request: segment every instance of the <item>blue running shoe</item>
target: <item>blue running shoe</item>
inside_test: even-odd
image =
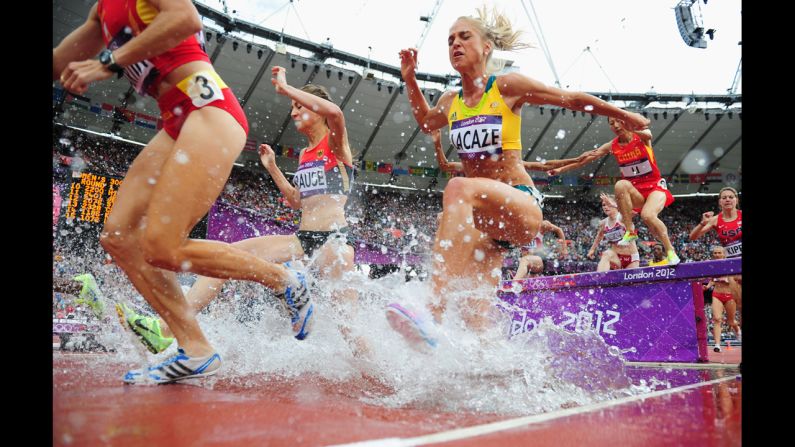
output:
[[[182,348],[178,348],[178,353],[165,361],[159,364],[145,368],[128,371],[124,376],[123,381],[128,384],[165,384],[187,379],[205,377],[214,375],[220,368],[222,364],[220,355],[216,353],[205,357],[191,357],[187,356]]]
[[[286,307],[291,319],[293,333],[295,338],[299,340],[304,340],[311,332],[314,322],[314,308],[309,291],[309,287],[306,275],[295,268],[296,266],[287,261],[284,265],[288,270],[296,279],[297,285],[288,285],[284,293],[276,295]]]
[[[427,352],[428,347],[435,348],[438,343],[437,337],[433,334],[436,332],[435,326],[430,316],[422,316],[413,309],[408,306],[404,306],[398,303],[390,303],[386,309],[386,317],[391,327],[405,338],[408,343],[412,348],[421,352]]]

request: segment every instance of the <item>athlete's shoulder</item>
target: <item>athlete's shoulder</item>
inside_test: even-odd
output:
[[[458,95],[461,90],[460,88],[458,89],[451,89],[444,91],[440,97],[438,102],[437,105],[441,104],[445,102],[450,102]]]

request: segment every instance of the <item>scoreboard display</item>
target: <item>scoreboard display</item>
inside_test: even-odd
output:
[[[83,225],[83,229],[92,228],[98,230],[102,228],[110,215],[117,196],[118,190],[124,179],[121,178],[86,172],[74,172],[68,193],[68,199],[64,190],[63,199],[67,204],[61,218],[59,226],[64,223],[71,225],[78,223],[84,223],[93,225]],[[209,216],[209,211],[193,228],[188,237],[194,239],[207,239],[207,224]],[[72,239],[85,243],[86,237]],[[95,233],[82,231],[84,236]],[[98,240],[99,233],[96,233],[94,239]]]
[[[76,219],[80,221],[104,225],[114,205],[118,189],[123,179],[87,172],[82,172],[74,175],[70,187],[67,206],[63,217],[68,220]]]

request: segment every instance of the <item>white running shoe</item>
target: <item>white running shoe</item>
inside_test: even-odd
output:
[[[178,353],[163,362],[159,364],[140,369],[131,370],[126,373],[123,379],[124,382],[130,384],[163,384],[176,382],[182,380],[210,376],[215,374],[220,368],[222,364],[220,355],[216,353],[209,356],[201,357],[188,357],[182,348],[178,348]]]
[[[284,293],[276,295],[286,307],[290,315],[293,333],[295,338],[299,340],[304,340],[311,332],[314,322],[314,307],[309,290],[310,287],[305,273],[296,269],[297,266],[289,262],[283,264],[288,270],[292,274],[296,277],[298,285],[288,285]]]

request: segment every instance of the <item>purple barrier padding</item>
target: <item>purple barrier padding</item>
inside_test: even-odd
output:
[[[210,210],[207,227],[207,239],[227,242],[231,243],[254,237],[277,234],[282,235],[293,234],[298,230],[297,226],[291,223],[279,222],[262,216],[253,211],[237,207],[220,202],[216,202]],[[388,249],[386,253],[382,253],[379,247],[372,247],[360,240],[355,248],[355,258],[353,262],[371,264],[401,264],[405,256],[392,249]],[[406,255],[406,262],[411,265],[421,264],[421,257],[417,255]]]
[[[737,258],[689,263],[684,263],[674,266],[647,267],[633,269],[613,270],[605,272],[595,272],[524,279],[519,281],[524,290],[553,289],[592,286],[607,286],[658,281],[675,281],[687,279],[704,278],[741,274],[741,257]]]
[[[544,317],[550,317],[554,324],[573,331],[596,330],[609,345],[616,346],[623,351],[626,359],[632,361],[677,362],[691,362],[706,361],[706,326],[699,328],[696,321],[696,305],[703,311],[703,296],[693,283],[699,283],[696,279],[740,273],[741,259],[734,259],[678,265],[674,267],[653,267],[606,272],[535,278],[515,282],[521,285],[521,292],[512,289],[514,281],[504,281],[498,296],[503,302],[500,306],[512,313],[510,336],[533,330]],[[698,340],[701,333],[704,337],[703,341]]]
[[[53,333],[70,333],[93,332],[99,332],[99,325],[95,324],[75,323],[59,323],[53,322]]]
[[[387,253],[383,253],[377,248],[368,246],[366,243],[359,242],[355,249],[354,263],[377,264],[381,265],[388,264],[402,264],[404,256],[394,251],[387,250]],[[421,257],[418,255],[405,255],[405,260],[408,265],[416,265],[421,263]]]
[[[231,243],[250,238],[260,236],[278,234],[293,234],[298,228],[294,225],[264,218],[250,210],[236,207],[217,201],[211,208],[208,219],[207,239],[227,242]]]
[[[701,281],[691,281],[692,293],[695,311],[696,333],[698,342],[699,362],[705,363],[709,361],[708,356],[708,340],[707,336],[708,324],[704,307],[703,285],[702,285]]]
[[[512,307],[511,336],[531,330],[545,317],[550,317],[553,323],[565,329],[578,332],[589,329],[598,331],[608,345],[616,346],[624,352],[625,359],[633,361],[680,362],[697,362],[699,357],[691,289],[689,282],[663,282],[609,287],[572,288],[557,290],[543,290],[519,294],[500,292],[500,298]],[[635,352],[625,351],[635,347]]]

